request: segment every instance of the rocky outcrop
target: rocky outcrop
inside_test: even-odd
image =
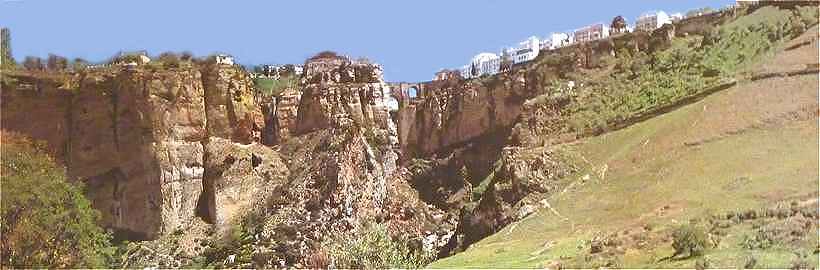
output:
[[[500,129],[508,129],[514,122],[520,113],[523,102],[528,98],[539,92],[537,87],[544,79],[524,69],[518,69],[509,73],[487,78],[443,85],[438,90],[429,91],[435,94],[415,100],[402,100],[398,114],[399,130],[399,139],[404,158],[424,156],[463,145],[472,140]]]
[[[305,66],[305,72],[299,87],[304,90],[298,108],[297,121],[288,138],[282,141],[279,146],[290,173],[287,184],[270,197],[259,215],[265,217],[260,233],[260,244],[254,248],[258,253],[253,258],[278,258],[256,263],[257,266],[276,266],[279,259],[287,265],[304,266],[311,255],[321,251],[323,242],[340,236],[359,233],[367,223],[387,223],[390,233],[418,239],[418,246],[425,244],[432,252],[446,243],[454,227],[454,219],[447,220],[443,212],[419,199],[418,194],[408,183],[406,170],[398,167],[396,131],[387,113],[382,94],[386,88],[378,66],[341,57],[310,59]]]
[[[213,202],[245,198],[233,196],[239,191],[244,196],[252,196],[272,179],[285,173],[281,162],[277,168],[278,156],[253,145],[258,138],[261,113],[253,104],[253,96],[245,74],[233,67],[197,66],[166,70],[147,67],[101,70],[67,76],[18,75],[16,84],[4,85],[2,95],[2,115],[3,129],[18,131],[39,140],[45,140],[57,159],[66,165],[70,178],[85,182],[94,207],[100,210],[104,225],[114,229],[123,237],[130,239],[149,239],[184,228],[200,212],[214,221],[230,220],[236,210],[247,206],[228,203],[206,204],[200,198],[204,190],[214,197]],[[262,162],[264,169],[253,168],[259,174],[247,179],[231,176],[235,173],[251,173],[251,163],[242,162],[243,158],[251,160],[251,155],[264,156],[269,163]],[[222,157],[232,154],[239,162],[226,168],[209,161],[208,157]],[[245,180],[262,184],[249,186],[249,190],[235,191],[231,186],[244,185]],[[30,114],[39,111],[43,114]]]
[[[254,98],[253,84],[246,72],[230,66],[218,65],[206,65],[203,69],[203,79],[205,94],[206,114],[209,120],[208,125],[208,131],[211,136],[230,138],[235,141],[247,144],[260,141],[261,130],[264,125],[264,119],[261,111]]]
[[[264,129],[262,133],[262,140],[265,145],[276,145],[286,140],[291,137],[296,126],[297,115],[302,93],[301,88],[295,87],[290,87],[285,89],[278,95],[262,102],[260,104],[264,117],[265,121]]]
[[[260,144],[242,145],[220,137],[211,137],[204,143],[205,154],[204,159],[207,170],[204,176],[204,194],[200,202],[206,204],[199,209],[206,219],[224,229],[224,225],[236,223],[236,218],[246,215],[250,209],[257,207],[263,203],[265,198],[276,189],[281,189],[286,180],[288,169],[275,151]]]
[[[380,66],[366,62],[352,61],[344,57],[327,57],[307,60],[301,88],[303,93],[300,102],[294,134],[302,134],[313,131],[346,124],[340,121],[351,121],[354,125],[362,127],[374,127],[380,129],[387,129],[389,120],[388,111],[384,94],[388,88],[382,78],[382,71]]]

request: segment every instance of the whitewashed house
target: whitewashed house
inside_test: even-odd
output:
[[[597,23],[595,24],[589,25],[578,29],[574,31],[574,39],[573,43],[581,43],[601,39],[609,37],[609,27],[602,23]]]
[[[215,56],[215,58],[216,64],[223,65],[234,65],[234,60],[232,56],[225,54],[219,54]]]
[[[499,71],[501,62],[501,58],[497,55],[492,53],[488,53],[484,52],[474,56],[470,64],[463,66],[460,73],[463,78],[471,78],[480,77],[480,76],[497,74]]]
[[[663,11],[651,11],[643,14],[636,19],[635,27],[635,31],[650,32],[666,24],[672,24],[672,18]]]
[[[540,42],[538,38],[533,36],[526,40],[519,43],[517,47],[513,48],[512,60],[514,64],[517,64],[530,61],[534,59],[538,56],[541,46]]]
[[[685,18],[683,14],[679,12],[677,12],[669,15],[672,22],[677,22],[684,19]]]
[[[571,40],[569,35],[565,33],[551,33],[549,37],[542,42],[542,49],[546,49],[551,50],[563,47],[569,45]]]

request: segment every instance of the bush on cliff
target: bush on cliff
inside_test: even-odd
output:
[[[345,235],[328,241],[324,244],[323,248],[335,268],[364,268],[368,269],[381,268],[420,268],[431,262],[434,258],[433,254],[422,251],[421,247],[415,248],[410,244],[410,240],[402,237],[393,238],[389,234],[385,224],[368,224],[360,234]]]
[[[84,197],[80,186],[66,182],[64,169],[57,166],[53,160],[46,155],[41,144],[35,143],[19,135],[2,132],[2,195],[0,207],[2,230],[0,253],[3,267],[26,268],[54,267],[58,268],[77,267],[103,267],[113,251],[109,244],[110,236],[95,224],[100,214],[90,206],[90,202]]]

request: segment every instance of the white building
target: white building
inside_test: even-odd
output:
[[[669,15],[670,19],[672,22],[676,22],[684,19],[685,18],[683,14],[679,12],[677,12]]]
[[[215,58],[216,64],[227,65],[234,65],[234,60],[232,56],[225,54],[219,54],[215,56]]]
[[[130,66],[132,67],[134,66],[146,64],[152,60],[147,55],[147,51],[137,51],[135,52],[121,52],[118,58],[114,62],[114,64]]]
[[[602,23],[597,23],[591,25],[580,28],[574,31],[574,41],[571,43],[581,43],[601,39],[609,37],[609,27]]]
[[[512,60],[514,64],[517,64],[533,60],[538,56],[541,46],[541,44],[538,38],[533,36],[526,40],[519,43],[517,47],[513,48]]]
[[[546,49],[551,50],[555,49],[569,45],[571,40],[569,35],[565,33],[552,33],[549,37],[542,42],[542,49]]]
[[[476,55],[472,60],[471,63],[462,67],[461,72],[461,76],[464,78],[470,78],[479,77],[485,75],[490,75],[497,74],[499,71],[501,62],[501,58],[497,55],[492,53],[485,53],[487,52]]]
[[[666,24],[672,24],[672,18],[663,11],[652,11],[643,14],[637,18],[635,25],[635,30],[637,31],[650,32]]]

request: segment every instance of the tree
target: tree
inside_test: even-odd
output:
[[[164,67],[169,68],[178,68],[180,65],[180,58],[175,53],[171,52],[167,52],[160,54],[159,59],[159,60],[163,65]]]
[[[27,56],[24,61],[23,65],[27,70],[34,71],[40,71],[44,70],[44,66],[41,58],[32,56]]]
[[[368,223],[363,225],[360,235],[344,234],[335,238],[327,239],[322,244],[322,250],[337,268],[356,268],[360,269],[393,268],[420,268],[430,263],[435,255],[427,252],[413,244],[412,240],[402,235],[393,238],[389,233],[385,224]]]
[[[626,29],[627,23],[625,19],[622,16],[618,15],[613,20],[610,26],[610,34],[617,33],[624,33]]]
[[[8,28],[0,28],[0,68],[6,69],[11,68],[16,68],[16,63],[12,55],[11,47],[10,32]]]
[[[181,53],[180,60],[185,61],[191,61],[193,58],[193,54],[189,51],[185,51]]]
[[[33,142],[20,135],[2,131],[3,142],[0,174],[3,180],[3,195],[0,199],[0,220],[3,225],[0,229],[0,255],[2,268],[81,268],[104,267],[114,251],[110,246],[110,236],[96,224],[100,213],[91,208],[90,202],[83,195],[82,187],[66,181],[65,169],[61,168],[47,155],[42,143]]]
[[[478,68],[476,64],[474,63],[472,63],[470,69],[470,75],[474,77],[477,76],[478,76]]]
[[[708,237],[705,229],[695,224],[684,224],[677,228],[673,232],[673,243],[672,245],[675,251],[674,256],[681,255],[685,255],[684,258],[702,255],[708,246]]]
[[[79,71],[84,70],[88,67],[89,63],[85,59],[79,58],[75,58],[73,61],[72,65],[72,69],[75,71]]]
[[[53,71],[62,71],[68,68],[68,60],[64,57],[52,54],[49,54],[46,66],[48,70]]]

